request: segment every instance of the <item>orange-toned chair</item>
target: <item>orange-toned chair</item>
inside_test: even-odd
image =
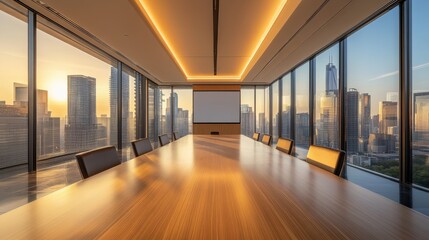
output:
[[[271,145],[271,141],[272,139],[271,135],[265,134],[264,134],[262,138],[261,142],[267,145]]]
[[[290,139],[284,138],[279,138],[276,147],[276,149],[288,154],[291,155],[293,149],[293,145],[294,141]]]
[[[330,172],[338,176],[341,176],[345,165],[344,155],[345,156],[344,151],[329,148],[315,145],[311,145],[308,152],[307,157],[307,162]]]

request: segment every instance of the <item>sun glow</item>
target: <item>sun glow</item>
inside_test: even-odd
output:
[[[188,81],[197,80],[231,80],[229,81],[237,80],[242,81],[247,74],[252,61],[266,38],[283,9],[286,4],[287,0],[281,0],[278,5],[268,24],[264,29],[263,34],[259,36],[257,36],[258,40],[256,45],[252,48],[253,50],[250,55],[250,57],[243,61],[242,68],[238,75],[229,76],[223,75],[190,75],[185,65],[184,61],[180,59],[179,55],[177,51],[172,44],[173,40],[168,38],[161,25],[155,15],[155,13],[151,12],[147,2],[147,0],[135,0],[138,6],[148,21],[151,25],[153,29],[160,39],[177,64]]]

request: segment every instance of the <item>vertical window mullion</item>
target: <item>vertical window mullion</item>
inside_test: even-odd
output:
[[[295,129],[296,101],[296,78],[295,69],[291,71],[291,94],[290,121],[290,138],[296,141],[295,133]]]
[[[401,112],[400,124],[400,183],[412,184],[412,165],[411,142],[411,128],[410,124],[412,123],[411,104],[410,91],[411,93],[411,65],[412,67],[411,58],[411,18],[410,13],[411,5],[411,1],[403,1],[400,5],[400,114]]]
[[[36,52],[37,48],[36,44],[37,36],[37,29],[36,25],[37,21],[36,17],[37,17],[36,13],[32,11],[28,11],[28,172],[33,172],[37,170],[37,158],[36,154],[37,145],[36,147],[37,133],[37,78],[36,69],[37,71],[36,62]]]

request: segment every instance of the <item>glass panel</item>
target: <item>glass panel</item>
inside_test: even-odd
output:
[[[290,123],[291,116],[290,112],[291,108],[291,74],[289,73],[284,76],[283,76],[281,80],[282,82],[282,123],[281,136],[284,138],[290,138],[290,132],[291,128]]]
[[[346,93],[346,124],[347,146],[347,159],[349,163],[375,171],[395,178],[399,178],[399,133],[398,129],[399,119],[399,48],[399,8],[397,7],[358,31],[347,39],[347,83],[348,89]]]
[[[160,120],[159,131],[160,135],[167,134],[172,140],[172,128],[171,101],[171,94],[172,96],[171,87],[169,86],[163,86],[158,88],[160,89],[160,93],[159,91],[161,103],[160,110]]]
[[[79,152],[86,150],[117,143],[116,135],[117,131],[116,117],[117,91],[117,74],[116,63],[112,60],[79,43],[73,36],[69,36],[66,32],[42,18],[39,18],[37,34],[37,52],[38,56],[37,69],[38,88],[37,147],[38,159],[47,159],[55,156]],[[74,156],[70,155],[66,160],[74,160]],[[54,161],[63,161],[59,158]]]
[[[27,32],[28,28],[27,21],[27,16],[7,6],[3,3],[0,3],[0,100],[0,169],[3,168],[28,163],[28,90],[27,86],[28,82],[28,51]],[[21,12],[26,12],[23,8]]]
[[[296,103],[295,128],[295,142],[296,146],[295,153],[296,156],[301,159],[305,159],[308,151],[309,143],[309,80],[309,62],[306,62],[295,70],[295,74],[296,96],[295,95]]]
[[[429,17],[427,13],[429,10],[429,2],[422,0],[412,0],[412,61],[413,65],[412,74],[412,99],[413,111],[412,132],[413,178],[413,183],[429,188],[429,80],[429,48],[428,44],[429,40],[429,34],[426,23],[429,21]]]
[[[158,109],[160,105],[159,102],[159,89],[156,85],[151,82],[148,82],[148,99],[147,103],[148,113],[148,137],[151,141],[152,142],[154,147],[158,146],[159,124],[159,115],[160,111],[156,109]]]
[[[192,133],[192,126],[193,128],[192,122],[193,122],[192,118],[193,114],[192,115],[193,107],[193,91],[191,87],[173,87],[173,96],[172,94],[173,99],[174,121],[174,130],[178,135],[178,137],[182,137]]]
[[[241,90],[241,134],[246,135],[244,136],[252,137],[254,132],[255,132],[254,126],[255,112],[254,114],[255,107],[254,109],[255,93],[255,89],[252,85],[252,87],[242,87]]]
[[[264,105],[265,97],[265,87],[261,86],[257,86],[256,89],[256,132],[260,133],[261,135],[264,134],[265,130],[265,103]]]
[[[122,146],[123,150],[122,151],[124,159],[125,161],[134,157],[131,147],[131,141],[136,140],[136,80],[136,76],[137,72],[128,67],[124,65],[122,73]]]
[[[272,85],[272,112],[273,110],[272,117],[272,124],[273,138],[272,143],[275,144],[277,143],[279,135],[279,89],[279,81],[275,81]]]
[[[270,134],[270,97],[270,88],[268,85],[266,88],[265,86],[264,99],[264,104],[265,122],[264,129],[263,133],[268,134]]]
[[[315,57],[315,63],[316,72],[315,79],[315,88],[314,111],[315,115],[314,130],[314,140],[315,144],[332,148],[339,148],[338,104],[338,77],[339,75],[337,66],[339,66],[339,48],[338,44],[336,44]]]

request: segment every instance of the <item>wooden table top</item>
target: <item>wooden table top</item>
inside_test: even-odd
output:
[[[244,136],[195,136],[189,135],[143,156],[136,158],[90,178],[83,180],[0,216],[0,239],[225,239],[429,239],[429,218],[417,212],[304,162]]]

